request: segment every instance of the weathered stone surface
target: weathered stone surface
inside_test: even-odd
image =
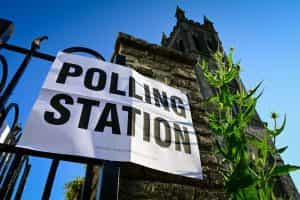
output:
[[[212,134],[212,133],[209,128],[208,125],[204,126],[194,125],[195,130],[197,134],[204,136],[211,136]]]
[[[209,152],[201,152],[201,145],[200,147],[200,151],[201,155],[202,165],[217,165],[218,161],[217,163],[217,159],[214,153],[213,152],[207,153]]]
[[[196,81],[195,80],[193,81],[183,79],[179,77],[175,78],[177,79],[173,79],[169,82],[173,85],[179,87],[183,87],[189,90],[194,92],[198,92],[199,91],[198,89],[198,85]]]
[[[200,148],[205,149],[211,150],[211,149],[213,146],[214,145],[213,140],[211,136],[206,137],[199,134],[197,134],[198,139]]]
[[[172,70],[172,75],[180,77],[186,79],[191,80],[196,83],[196,77],[195,72],[191,69],[186,69],[176,68]]]
[[[124,179],[120,180],[120,193],[125,194],[120,196],[120,200],[131,200],[135,199],[152,200],[160,200],[164,199],[169,200],[206,200],[204,199],[211,200],[215,199],[217,200],[226,198],[225,194],[219,189],[214,189],[208,190],[200,187],[186,186],[181,185],[177,184],[147,181],[135,181]]]

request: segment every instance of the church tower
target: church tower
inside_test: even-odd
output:
[[[175,49],[184,53],[189,53],[208,55],[212,52],[214,52],[220,48],[221,48],[221,42],[218,37],[217,33],[212,22],[206,17],[204,17],[204,23],[202,24],[193,21],[186,18],[183,10],[177,7],[175,16],[177,17],[177,22],[172,31],[169,37],[168,37],[163,33],[161,44],[164,47],[171,48]]]
[[[177,20],[176,24],[171,32],[168,38],[164,32],[161,40],[161,45],[164,47],[171,48],[186,54],[194,55],[196,57],[201,56],[202,58],[206,57],[206,60],[211,61],[211,54],[219,50],[223,51],[222,44],[220,40],[212,22],[211,22],[205,15],[203,25],[198,22],[194,22],[193,20],[187,19],[183,10],[177,6],[175,16]],[[214,93],[214,89],[209,86],[205,80],[201,69],[195,69],[196,71],[200,89],[203,97],[206,98],[212,96]],[[211,63],[212,67],[215,64]],[[236,84],[237,83],[231,83]]]

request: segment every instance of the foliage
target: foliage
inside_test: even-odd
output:
[[[230,49],[229,55],[225,56],[219,51],[214,54],[213,58],[217,66],[215,70],[209,69],[208,63],[203,59],[201,63],[198,63],[198,67],[201,67],[205,77],[209,84],[217,90],[216,95],[209,98],[207,102],[214,106],[215,110],[209,113],[209,124],[214,134],[220,137],[222,141],[216,139],[217,153],[223,157],[221,166],[225,166],[222,172],[225,182],[225,190],[233,200],[247,199],[257,199],[266,200],[275,199],[274,190],[274,186],[275,178],[286,174],[292,171],[300,169],[298,166],[280,164],[276,161],[276,157],[287,149],[288,147],[276,148],[275,144],[277,136],[281,134],[286,124],[286,116],[282,125],[278,128],[277,123],[278,114],[272,113],[272,119],[274,123],[274,128],[270,129],[264,125],[263,133],[247,134],[247,129],[255,114],[255,106],[261,94],[254,96],[261,84],[260,82],[253,90],[246,92],[243,86],[237,81],[238,87],[234,88],[230,87],[231,83],[239,78],[240,67],[240,63],[234,63],[233,58],[233,49]]]
[[[79,197],[80,197],[81,190],[83,183],[84,179],[81,177],[75,177],[75,179],[71,181],[66,183],[65,186],[65,199],[68,200],[74,200],[78,198]]]

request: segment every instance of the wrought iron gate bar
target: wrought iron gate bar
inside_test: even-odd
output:
[[[82,190],[80,199],[82,200],[89,199],[90,199],[92,191],[91,186],[92,188],[93,174],[93,169],[95,165],[88,164],[86,170],[85,177]]]
[[[72,47],[64,49],[63,52],[68,53],[85,53],[89,54],[93,56],[99,60],[105,61],[104,57],[99,53],[96,51],[95,50],[84,47],[74,46],[76,47]]]
[[[12,177],[10,181],[9,182],[9,186],[7,191],[5,195],[5,199],[11,199],[11,197],[15,188],[16,182],[17,184],[18,175],[19,175],[22,168],[25,162],[26,158],[25,156],[21,156],[21,162],[20,160],[18,164],[17,162],[17,165],[15,169]]]
[[[2,76],[0,82],[0,91],[1,93],[3,89],[4,89],[6,81],[7,81],[8,69],[8,65],[4,56],[0,55],[0,60],[2,68]]]
[[[7,154],[5,158],[4,163],[2,163],[3,167],[1,166],[2,167],[1,170],[0,179],[0,183],[2,183],[3,179],[4,179],[6,174],[7,174],[7,170],[9,167],[9,162],[10,164],[13,159],[14,159],[14,155],[10,154]]]
[[[42,197],[42,200],[48,200],[50,198],[51,192],[53,185],[57,169],[59,164],[59,160],[57,159],[53,159],[51,165],[48,175],[46,185],[45,185]]]
[[[32,57],[34,52],[40,48],[40,46],[41,42],[48,39],[48,37],[47,36],[43,36],[37,38],[32,41],[30,50],[28,52],[24,58],[21,64],[4,90],[1,96],[0,97],[0,106],[5,106],[7,100],[10,96],[15,87],[18,83],[27,67]],[[0,125],[1,127],[2,125],[2,120]]]
[[[59,154],[55,153],[44,152],[36,150],[29,149],[11,145],[5,144],[0,144],[0,152],[6,152],[19,154],[26,155],[41,157],[46,158],[55,159],[73,162],[87,164],[85,163],[94,164],[103,164],[103,160],[92,158],[82,156],[72,155]]]
[[[104,61],[105,60],[103,56],[97,52],[91,49],[83,47],[71,47],[64,50],[63,51],[67,53],[83,52],[88,53],[94,56],[99,59]],[[30,49],[25,48],[17,46],[10,44],[4,43],[6,44],[0,44],[0,49],[1,47],[9,51],[12,51],[27,55],[30,51]],[[33,57],[39,58],[45,60],[52,62],[54,61],[56,57],[52,55],[37,51],[33,53]]]
[[[0,50],[1,48],[1,47],[7,50],[17,52],[23,54],[28,54],[30,51],[30,49],[28,49],[21,47],[5,43],[0,45]],[[52,62],[55,60],[55,56],[54,56],[47,54],[36,51],[36,52],[33,53],[33,57],[39,58],[45,60]]]
[[[20,154],[16,154],[16,155],[10,166],[8,170],[8,172],[5,178],[2,186],[0,192],[0,199],[6,199],[5,197],[7,193],[9,188],[9,184],[11,180],[13,177],[15,171],[20,163],[22,159],[22,155]]]
[[[81,199],[85,199],[91,195],[91,186],[93,175],[93,166],[98,165],[102,170],[101,176],[105,182],[109,180],[108,184],[99,184],[101,188],[97,188],[97,197],[101,199],[118,199],[118,190],[120,167],[120,162],[112,162],[99,159],[80,156],[45,152],[37,150],[24,148],[19,146],[15,146],[21,135],[20,129],[18,129],[17,121],[18,121],[19,110],[17,104],[12,103],[7,106],[5,106],[14,89],[30,61],[32,57],[38,58],[46,61],[53,62],[56,57],[36,50],[39,49],[41,41],[48,38],[45,36],[43,37],[37,38],[33,41],[30,49],[25,48],[10,44],[4,43],[6,40],[0,44],[0,49],[3,49],[23,54],[25,55],[24,59],[12,79],[4,89],[7,78],[8,70],[7,62],[1,54],[0,58],[2,69],[2,77],[0,83],[0,126],[1,126],[10,110],[14,107],[15,116],[10,134],[5,143],[0,145],[0,150],[1,154],[0,159],[0,170],[3,180],[3,184],[0,189],[0,199],[10,199],[15,190],[15,200],[21,199],[24,188],[31,166],[29,163],[28,156],[35,156],[45,158],[53,159],[44,190],[42,199],[49,200],[55,176],[60,160],[87,164],[86,175]],[[83,47],[69,47],[71,48],[64,49],[63,52],[70,53],[79,53],[81,52],[89,54],[100,60],[105,60],[101,54],[91,49]],[[117,55],[115,63],[121,64],[125,65],[126,60],[124,56]],[[21,171],[23,172],[16,189],[15,186]]]
[[[24,171],[21,178],[20,182],[15,195],[15,200],[20,200],[25,186],[26,181],[30,171],[31,167],[31,165],[29,163],[28,158],[27,161],[25,165]]]

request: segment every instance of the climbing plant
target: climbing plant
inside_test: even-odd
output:
[[[232,82],[239,79],[240,68],[240,63],[233,62],[233,49],[231,49],[226,57],[220,50],[213,54],[213,58],[216,65],[215,69],[210,69],[208,62],[203,59],[196,66],[201,67],[205,78],[209,84],[216,90],[216,95],[209,98],[207,102],[215,108],[208,113],[209,119],[209,124],[212,131],[216,136],[215,142],[217,149],[216,153],[222,157],[221,166],[225,166],[221,169],[225,182],[225,190],[228,194],[230,198],[234,200],[251,199],[270,200],[275,199],[274,190],[274,185],[276,177],[285,175],[292,171],[300,169],[300,167],[292,165],[279,163],[276,158],[288,148],[286,147],[276,148],[276,139],[283,131],[286,123],[286,119],[285,115],[282,125],[278,127],[278,114],[272,113],[271,115],[274,125],[271,129],[264,125],[262,133],[251,133],[247,132],[247,128],[255,116],[255,110],[256,104],[261,94],[255,95],[261,84],[260,82],[254,89],[247,92],[238,80],[236,82],[239,87],[231,88]]]

